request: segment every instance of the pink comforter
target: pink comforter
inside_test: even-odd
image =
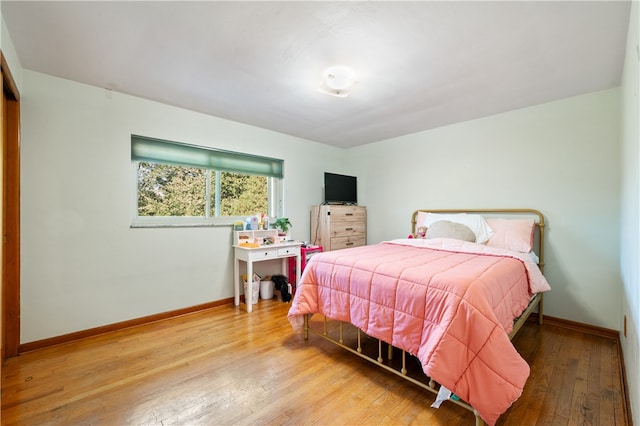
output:
[[[529,366],[520,356],[508,338],[514,319],[526,308],[533,293],[548,290],[549,286],[534,262],[515,253],[447,239],[429,240],[403,240],[318,254],[313,257],[305,269],[288,315],[293,328],[301,329],[304,314],[320,313],[332,319],[350,322],[372,337],[381,339],[418,357],[426,374],[472,405],[486,422],[493,425],[501,414],[520,396],[529,374]]]

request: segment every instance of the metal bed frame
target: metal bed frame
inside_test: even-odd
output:
[[[394,347],[389,343],[379,339],[373,339],[378,341],[377,355],[372,356],[363,352],[363,338],[370,338],[358,328],[346,322],[346,324],[356,329],[356,337],[355,348],[345,343],[345,322],[339,321],[334,321],[324,316],[321,329],[312,327],[309,320],[313,314],[304,314],[304,339],[308,340],[310,333],[319,336],[328,341],[412,383],[437,395],[439,391],[439,385],[427,377],[428,381],[424,382],[408,374],[407,363],[407,353],[403,350],[396,348],[401,354],[401,366],[398,368],[391,363],[394,353]],[[534,216],[536,230],[534,244],[539,260],[539,268],[543,272],[544,262],[544,217],[540,211],[533,209],[469,209],[465,210],[457,209],[442,210],[424,209],[415,211],[412,216],[411,224],[412,234],[415,233],[416,219],[419,212],[442,213],[472,213],[490,217],[521,217]],[[529,305],[521,315],[515,319],[513,329],[509,335],[510,340],[514,337],[524,324],[534,310],[538,307],[538,324],[543,325],[543,293],[537,293],[530,301]],[[476,426],[483,426],[484,422],[475,409],[469,404],[452,395],[449,401],[474,413]],[[329,329],[329,321],[338,323],[337,337],[334,337],[335,331]],[[383,356],[383,343],[387,345],[386,362]]]

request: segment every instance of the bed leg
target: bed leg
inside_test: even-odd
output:
[[[359,328],[357,331],[357,352],[360,353],[362,352],[361,341],[361,332]]]
[[[303,315],[304,321],[304,340],[308,340],[309,338],[309,314],[305,314]]]
[[[543,306],[544,298],[542,294],[540,296],[540,300],[538,306],[538,324],[541,325],[543,324]]]
[[[391,360],[393,359],[393,347],[392,345],[388,345],[388,359]]]
[[[475,417],[475,425],[478,426],[485,426],[485,424],[484,422],[475,409],[473,410]]]
[[[406,353],[403,349],[402,354],[402,367],[401,371],[402,375],[406,375],[407,374],[406,363]]]
[[[379,351],[377,360],[379,364],[383,362],[382,351],[382,341],[380,340],[378,340],[379,344]]]

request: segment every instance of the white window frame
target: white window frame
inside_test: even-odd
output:
[[[141,161],[131,160],[131,228],[156,227],[187,227],[210,226],[232,226],[237,222],[246,220],[248,216],[211,216],[211,201],[219,203],[220,192],[219,187],[211,188],[211,174],[216,173],[218,178],[214,181],[219,185],[219,170],[207,168],[206,192],[207,197],[205,217],[163,216],[138,216],[138,166]],[[267,176],[268,212],[263,212],[270,217],[284,217],[284,178]],[[132,135],[132,139],[136,138],[151,139]],[[242,171],[228,170],[237,173],[245,173]],[[183,164],[176,164],[179,166],[190,167]],[[202,148],[215,152],[214,149]],[[155,162],[151,160],[143,160],[147,162]],[[170,141],[158,141],[162,143]],[[192,167],[201,167],[195,165]]]

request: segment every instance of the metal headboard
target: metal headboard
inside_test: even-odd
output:
[[[507,218],[522,217],[534,217],[537,233],[537,245],[538,249],[536,253],[539,259],[539,267],[542,272],[544,271],[544,226],[545,226],[543,214],[539,211],[534,209],[421,209],[416,211],[412,214],[411,223],[411,233],[415,235],[416,229],[416,219],[419,212],[446,214],[457,213],[466,213],[479,214],[488,217],[503,217]]]

